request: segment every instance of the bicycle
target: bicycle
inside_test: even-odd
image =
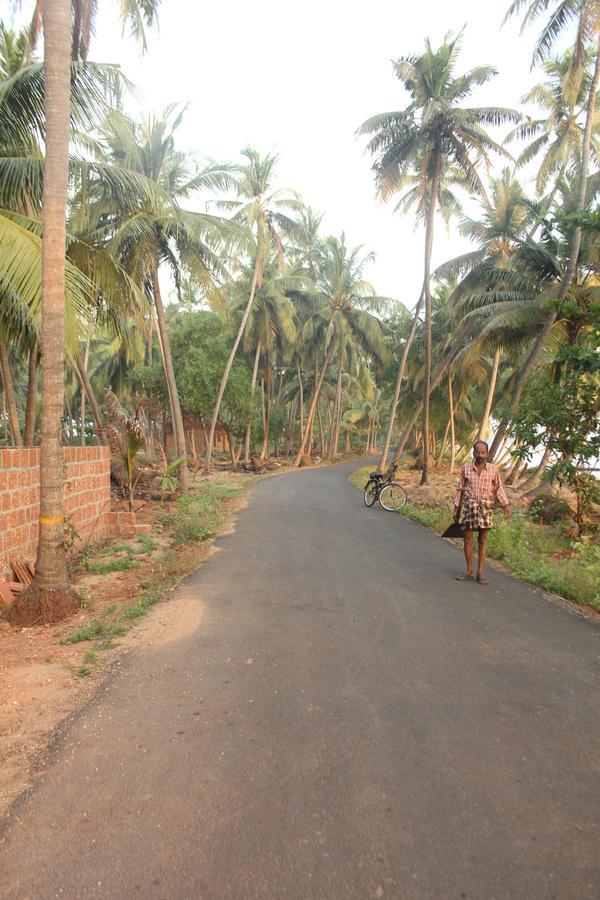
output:
[[[393,480],[399,465],[393,463],[387,473],[372,472],[364,489],[363,497],[365,505],[370,508],[378,501],[382,508],[389,511],[396,511],[400,509],[406,504],[408,497],[406,490],[398,483]]]

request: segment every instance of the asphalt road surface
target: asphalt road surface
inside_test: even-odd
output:
[[[287,474],[258,483],[234,533],[219,540],[222,549],[180,587],[207,605],[198,629],[176,642],[130,653],[103,690],[59,738],[48,769],[15,810],[0,849],[0,897],[7,898],[309,898],[487,898],[600,898],[600,629],[514,579],[491,570],[489,586],[454,581],[463,559],[451,545],[398,515],[363,508],[361,496],[345,481],[352,465]]]

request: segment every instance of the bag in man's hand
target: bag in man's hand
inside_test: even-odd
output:
[[[459,522],[453,521],[450,525],[444,532],[440,537],[447,538],[460,538],[464,537],[464,528]]]

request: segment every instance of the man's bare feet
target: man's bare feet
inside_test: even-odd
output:
[[[473,580],[474,578],[473,574],[468,574],[467,572],[467,574],[456,576],[456,580],[461,581]]]
[[[488,584],[488,579],[482,574],[478,574],[476,579],[479,584]]]

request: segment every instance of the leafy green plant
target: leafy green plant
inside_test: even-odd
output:
[[[540,524],[552,524],[558,522],[564,521],[572,517],[572,512],[568,504],[553,494],[549,493],[545,493],[539,495],[533,499],[529,506],[528,511],[529,517]]]
[[[165,495],[173,494],[178,488],[177,470],[186,457],[181,455],[179,458],[168,464],[165,458],[165,463],[162,470],[159,483],[161,492],[161,499],[164,500]]]
[[[79,533],[74,525],[70,516],[65,515],[63,530],[63,544],[67,553],[70,553],[77,541],[82,540]]]
[[[129,511],[133,511],[134,492],[142,470],[141,464],[145,442],[145,435],[141,420],[141,414],[142,402],[138,403],[132,416],[128,416],[116,396],[111,390],[106,389],[106,402],[110,418],[110,422],[102,427],[102,433],[107,437],[111,451],[111,471],[128,500]]]

